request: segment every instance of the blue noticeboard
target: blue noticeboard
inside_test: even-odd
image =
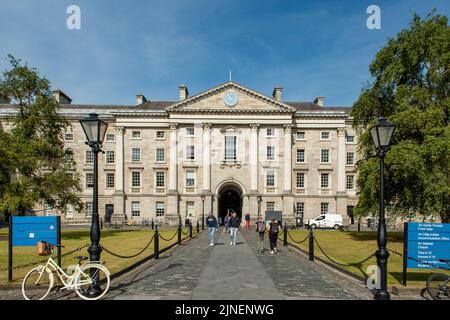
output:
[[[12,216],[12,246],[36,246],[37,242],[44,241],[56,245],[58,244],[58,225],[57,216]]]
[[[427,269],[432,269],[438,267],[448,268],[447,264],[439,261],[439,259],[450,259],[450,224],[446,223],[424,223],[415,222],[411,223],[408,223],[407,231],[407,256],[418,260],[408,259],[406,268]]]

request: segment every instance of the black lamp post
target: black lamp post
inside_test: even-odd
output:
[[[91,244],[88,250],[91,262],[100,261],[100,255],[102,250],[99,244],[100,240],[100,230],[98,208],[98,153],[101,152],[101,147],[106,131],[108,124],[98,118],[98,114],[92,113],[86,118],[79,120],[86,136],[87,140],[86,144],[90,146],[94,155],[94,166],[93,189],[93,200],[90,235]],[[99,292],[98,283],[98,275],[93,275],[93,283],[89,291],[90,295],[95,296]]]
[[[205,223],[204,214],[205,207],[204,209],[205,201],[205,197],[206,199],[205,195],[202,194],[201,196],[202,204],[202,230],[206,229],[205,228],[205,227],[204,221]]]
[[[261,214],[261,208],[262,196],[260,195],[257,196],[258,210],[258,218]]]
[[[387,236],[385,215],[384,202],[384,157],[386,153],[390,148],[390,142],[394,132],[395,126],[384,117],[379,117],[377,123],[370,131],[380,162],[380,180],[379,203],[379,220],[377,238],[378,249],[376,253],[378,267],[380,274],[380,287],[374,292],[374,299],[379,300],[390,300],[390,296],[387,290],[387,263],[389,254],[386,248],[387,242]]]

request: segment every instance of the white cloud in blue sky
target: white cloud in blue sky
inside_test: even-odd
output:
[[[377,51],[388,39],[407,26],[414,12],[424,15],[434,8],[440,13],[449,16],[450,2],[442,0],[356,1],[305,1],[270,0],[264,1],[204,0],[126,1],[74,0],[70,1],[0,0],[0,70],[7,67],[6,55],[10,53],[36,68],[51,81],[54,88],[59,87],[68,93],[75,103],[116,104],[133,104],[135,94],[143,92],[148,98],[155,100],[177,100],[177,85],[185,83],[192,94],[208,89],[228,80],[228,69],[232,69],[233,80],[268,95],[276,84],[284,86],[283,96],[286,101],[311,101],[316,95],[325,95],[327,105],[351,105],[358,96],[364,82],[369,79],[368,66]],[[366,9],[371,3],[381,6],[382,30],[368,30],[366,26]],[[66,25],[66,9],[71,3],[81,7],[82,30],[67,30]]]

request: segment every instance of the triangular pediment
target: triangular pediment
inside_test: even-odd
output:
[[[228,82],[214,88],[181,101],[167,108],[167,111],[172,112],[206,112],[210,111],[227,112],[293,112],[296,110],[288,105],[255,91],[242,86],[233,82]],[[230,106],[225,103],[225,95],[231,92],[237,97],[237,104]]]

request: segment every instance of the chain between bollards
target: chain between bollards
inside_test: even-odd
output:
[[[309,244],[309,261],[314,261],[314,235],[313,228],[310,227]]]
[[[154,236],[154,259],[159,259],[159,236],[158,227],[159,226],[155,225]]]

